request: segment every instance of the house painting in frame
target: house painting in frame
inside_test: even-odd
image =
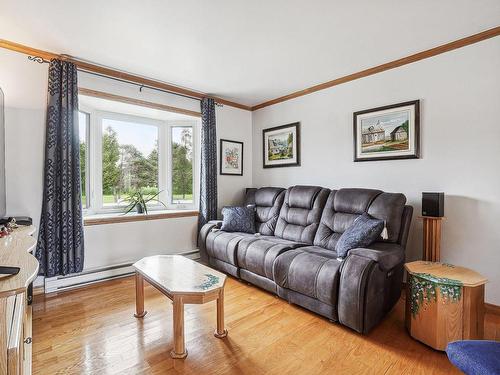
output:
[[[287,167],[294,166],[300,166],[300,122],[289,124],[266,129],[263,129],[263,168]]]
[[[407,159],[419,158],[420,154],[420,147],[419,136],[420,132],[419,115],[419,100],[418,100],[355,112],[353,116],[354,148],[354,162],[363,161]]]

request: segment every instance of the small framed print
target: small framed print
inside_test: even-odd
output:
[[[243,176],[243,142],[233,141],[224,139],[220,139],[220,175],[228,175]]]
[[[300,166],[300,122],[289,124],[266,129],[263,129],[263,168],[285,167],[296,166]]]
[[[420,133],[419,112],[419,100],[407,102],[355,112],[353,115],[354,149],[354,162],[365,161],[407,159],[419,158],[420,154],[420,144],[419,137]]]

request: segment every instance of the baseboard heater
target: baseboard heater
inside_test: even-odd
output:
[[[44,290],[46,294],[51,293],[65,291],[108,280],[125,277],[134,274],[133,263],[124,263],[105,267],[89,269],[77,274],[47,278],[44,281]],[[197,250],[177,254],[185,256],[191,259],[196,260],[200,258],[199,251]]]

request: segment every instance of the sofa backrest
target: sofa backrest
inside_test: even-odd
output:
[[[276,227],[276,225],[283,202],[285,194],[285,189],[274,187],[262,187],[264,188],[252,189],[247,189],[245,204],[248,205],[255,205],[255,221],[256,231],[264,235],[273,235]]]
[[[308,244],[312,244],[320,221],[321,215],[330,191],[329,189],[316,186],[294,186],[287,189],[285,194],[284,199],[274,233],[276,237]]]
[[[388,238],[385,242],[398,243],[402,238],[400,235],[401,225],[403,218],[403,211],[405,208],[406,198],[403,194],[397,193],[386,193],[379,190],[354,188],[347,188],[331,191],[322,214],[320,224],[314,239],[314,245],[333,250],[338,240],[344,231],[351,226],[354,220],[365,212],[374,217],[385,221],[388,232]]]

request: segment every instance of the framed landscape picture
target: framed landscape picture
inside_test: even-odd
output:
[[[419,115],[419,100],[418,100],[355,112],[353,115],[354,147],[354,161],[392,160],[397,159],[406,159],[419,158],[420,152],[419,136],[420,132]]]
[[[296,166],[300,166],[300,122],[289,124],[266,129],[263,130],[263,168],[283,167]]]
[[[232,175],[243,176],[243,142],[233,141],[224,139],[220,139],[220,175]]]

